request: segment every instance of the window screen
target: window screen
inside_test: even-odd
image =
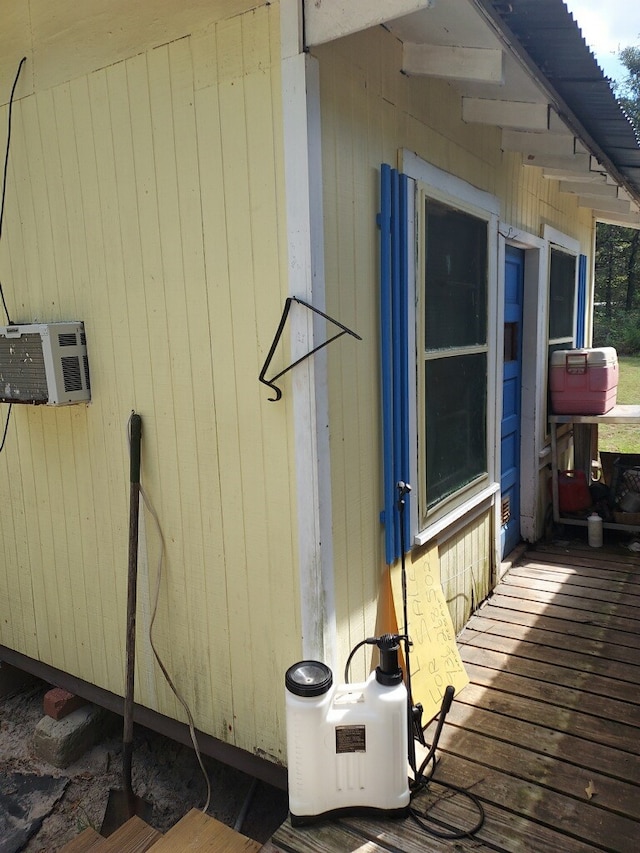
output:
[[[550,265],[549,318],[549,340],[573,338],[576,268],[576,257],[563,252],[552,249]]]
[[[486,343],[487,309],[487,223],[435,201],[427,201],[426,210],[425,301],[425,349],[430,350],[460,347]]]
[[[475,479],[486,471],[486,447],[487,443],[486,420],[487,357],[485,352],[455,357],[431,360],[426,363],[425,380],[426,415],[426,460],[427,504],[429,508]]]
[[[488,388],[487,363],[488,224],[485,220],[431,199],[425,199],[424,272],[422,303],[424,351],[422,355],[423,383],[422,396],[423,417],[421,464],[423,479],[423,518],[438,504],[487,472],[487,404]]]

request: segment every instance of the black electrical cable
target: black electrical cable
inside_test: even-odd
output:
[[[8,116],[7,137],[4,162],[2,194],[0,204],[0,240],[2,235],[6,193],[7,179],[11,136],[13,107],[15,92],[21,71],[23,66],[26,61],[26,57],[22,57],[17,70],[11,91],[8,107]],[[7,307],[1,282],[0,284],[0,294],[9,326],[12,322]]]
[[[5,299],[1,281],[0,284],[0,296],[4,309],[7,319],[7,325],[12,325],[12,321],[10,317]]]
[[[10,403],[9,406],[6,418],[4,430],[2,440],[0,443],[0,453],[4,448],[7,435],[8,429],[12,408],[13,403]]]
[[[26,57],[23,57],[20,62],[14,80],[10,96],[8,108],[8,119],[7,140],[5,154],[3,176],[3,187],[0,205],[0,239],[2,235],[2,228],[4,213],[6,189],[9,155],[11,135],[12,117],[13,105],[15,92],[23,64],[26,62]]]
[[[430,781],[435,781],[444,788],[467,797],[475,807],[478,812],[478,818],[476,822],[470,829],[462,830],[455,830],[444,832],[435,828],[432,824],[436,823],[435,819],[428,817],[428,812],[419,813],[416,809],[410,807],[409,812],[414,821],[425,831],[438,838],[453,840],[457,840],[473,836],[483,826],[485,818],[484,809],[478,797],[467,790],[451,783],[433,779],[435,768],[435,755],[444,724],[454,696],[454,690],[451,686],[446,689],[442,702],[432,743],[421,765],[415,772],[415,776],[411,794],[412,798],[427,787]],[[428,777],[424,775],[426,768],[431,763],[432,767]],[[429,825],[425,822],[429,820]]]

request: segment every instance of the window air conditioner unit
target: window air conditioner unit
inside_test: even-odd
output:
[[[59,323],[15,325],[0,327],[0,401],[8,403],[44,404],[58,406],[90,401],[89,371],[84,327],[82,322],[59,322]]]

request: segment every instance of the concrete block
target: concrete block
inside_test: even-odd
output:
[[[46,716],[42,718],[36,727],[33,740],[35,753],[41,759],[59,768],[63,768],[74,762],[111,730],[115,715],[95,705],[85,705],[59,720]]]
[[[79,708],[87,704],[87,700],[79,696],[61,688],[53,688],[45,694],[43,702],[43,709],[45,714],[55,720],[60,720]]]

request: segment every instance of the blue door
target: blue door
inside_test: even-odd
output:
[[[524,261],[524,251],[507,246],[505,261],[504,355],[503,386],[503,408],[501,430],[501,549],[503,558],[520,542],[520,467],[521,411],[522,343]]]

